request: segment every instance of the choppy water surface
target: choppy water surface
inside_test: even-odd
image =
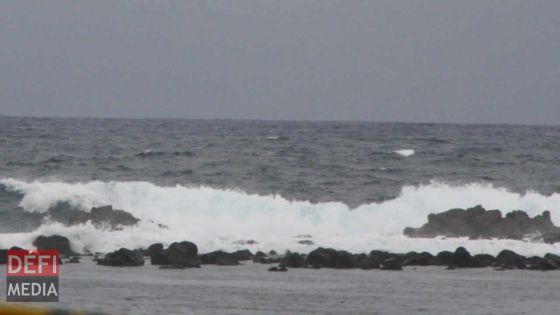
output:
[[[401,237],[403,227],[423,225],[427,214],[457,207],[469,207],[477,204],[506,211],[520,209],[535,215],[549,209],[557,225],[560,221],[560,127],[414,124],[342,122],[290,122],[199,120],[44,119],[2,117],[0,121],[0,219],[0,246],[29,245],[36,235],[58,233],[69,237],[78,249],[109,250],[122,246],[143,246],[155,241],[193,240],[204,250],[238,248],[236,241],[251,239],[259,242],[250,249],[290,249],[306,251],[308,247],[297,245],[297,235],[312,235],[315,244],[355,250],[378,248],[399,250],[426,249],[434,251],[467,244],[472,251],[497,252],[506,245],[527,254],[536,254],[558,249],[550,245],[503,241],[433,240],[411,240]],[[63,201],[87,211],[90,207],[109,204],[132,213],[146,222],[150,220],[167,225],[170,229],[162,230],[148,223],[118,232],[97,231],[91,226],[68,227],[44,224],[38,230],[15,233],[22,223],[13,218],[12,211],[43,212]]]

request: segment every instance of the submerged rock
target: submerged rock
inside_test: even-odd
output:
[[[139,266],[144,266],[144,260],[143,256],[139,251],[135,250],[131,250],[124,248],[119,249],[119,250],[109,253],[103,258],[97,260],[98,265],[113,266],[120,266],[124,267]]]
[[[442,213],[428,215],[428,222],[420,228],[414,228],[408,227],[404,229],[404,235],[411,237],[425,237],[432,238],[437,236],[460,237],[468,237],[473,239],[484,238],[482,239],[495,238],[520,239],[531,235],[540,234],[560,233],[560,228],[555,226],[551,220],[550,211],[545,211],[540,215],[530,218],[524,211],[512,211],[502,218],[502,213],[498,210],[487,210],[480,206],[467,209],[452,209]]]
[[[58,235],[53,235],[51,236],[39,236],[34,240],[33,245],[39,250],[58,250],[60,257],[70,257],[76,254],[71,250],[70,242],[66,237]]]

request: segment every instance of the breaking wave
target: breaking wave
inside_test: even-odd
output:
[[[525,255],[539,255],[560,250],[560,246],[511,240],[469,240],[465,238],[411,239],[402,236],[402,230],[408,226],[418,227],[425,223],[427,214],[441,212],[453,208],[465,208],[480,204],[489,209],[499,209],[503,212],[520,209],[533,216],[550,209],[554,224],[560,224],[560,194],[556,193],[548,196],[533,192],[520,194],[486,184],[473,183],[456,186],[435,181],[425,185],[403,187],[398,198],[378,203],[365,204],[353,209],[341,202],[316,203],[288,200],[278,195],[256,195],[233,189],[226,190],[200,186],[158,186],[149,182],[107,182],[95,181],[78,183],[33,181],[29,182],[13,179],[0,179],[0,187],[4,186],[7,191],[21,194],[20,207],[29,212],[44,212],[61,201],[86,211],[95,206],[110,205],[131,213],[143,221],[136,226],[119,231],[101,231],[88,224],[68,227],[60,224],[44,224],[37,230],[30,233],[0,233],[0,248],[14,245],[31,246],[32,240],[39,234],[60,234],[68,237],[76,250],[107,251],[120,247],[132,248],[146,246],[155,242],[169,243],[179,240],[191,240],[198,244],[202,252],[218,249],[231,250],[245,248],[253,250],[291,250],[306,252],[318,246],[328,246],[357,252],[378,249],[396,251],[425,250],[433,252],[464,246],[473,253],[483,252],[495,254],[506,247]],[[310,235],[313,246],[298,243],[302,235]],[[247,240],[254,240],[256,244],[239,244]],[[150,222],[160,223],[168,227],[162,228]]]

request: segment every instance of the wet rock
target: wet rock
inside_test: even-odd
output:
[[[122,248],[114,252],[108,254],[102,259],[100,259],[96,262],[100,265],[129,267],[134,266],[144,266],[144,260],[143,256],[139,251],[135,250],[129,250],[125,248]]]
[[[200,260],[202,264],[209,264],[226,266],[239,265],[239,261],[235,255],[222,251],[216,251],[200,255]]]
[[[159,243],[155,243],[151,245],[144,251],[144,255],[152,257],[150,256],[156,255],[162,252],[163,252],[164,248],[163,244]]]
[[[305,267],[305,258],[301,255],[298,253],[292,253],[288,251],[284,256],[280,264],[282,266],[288,267],[291,268],[301,268]]]
[[[502,250],[496,257],[496,264],[501,267],[505,269],[527,269],[526,262],[527,258],[516,253],[510,250]]]
[[[448,265],[448,266],[456,268],[477,268],[482,267],[482,265],[478,263],[464,247],[458,247],[451,257],[450,261]]]
[[[7,260],[7,249],[0,249],[0,265],[5,264],[6,264]]]
[[[468,237],[472,239],[487,238],[520,239],[535,234],[560,233],[560,228],[555,226],[552,222],[549,211],[545,211],[540,215],[531,218],[524,212],[519,210],[510,212],[504,218],[499,210],[487,210],[480,206],[467,209],[452,209],[442,213],[429,215],[427,223],[419,228],[406,227],[403,234],[410,237],[427,237],[432,238],[437,236],[460,237]]]
[[[441,265],[441,262],[433,255],[427,252],[418,253],[414,252],[412,252],[405,255],[405,259],[403,260],[402,264],[406,266],[430,266]]]
[[[67,262],[68,263],[80,263],[80,259],[79,256],[74,256],[70,258]]]
[[[117,230],[125,226],[129,226],[136,225],[140,220],[126,211],[114,209],[110,206],[96,207],[92,208],[90,212],[76,211],[72,212],[72,215],[68,221],[68,225],[84,224],[89,221],[97,228],[104,229]]]
[[[392,258],[387,259],[382,262],[381,261],[380,268],[382,270],[392,270],[397,271],[402,270],[402,266],[401,264],[396,258],[392,257]]]
[[[306,261],[306,266],[310,268],[335,268],[340,269],[351,268],[355,268],[355,264],[354,262],[353,255],[348,252],[344,251],[337,251],[333,249],[327,248],[317,248],[308,254]]]
[[[35,239],[33,245],[39,250],[58,250],[60,257],[69,257],[75,254],[71,249],[69,240],[66,237],[58,235],[53,235],[51,236],[40,236]]]
[[[249,250],[245,249],[246,250],[239,250],[232,253],[238,261],[248,261],[252,259],[253,258],[253,254]]]
[[[285,272],[289,270],[284,266],[279,266],[277,267],[272,267],[268,269],[268,271],[273,272]]]
[[[452,264],[453,257],[453,253],[449,251],[442,251],[436,255],[436,257],[443,265],[447,265],[448,266]]]
[[[268,264],[280,263],[282,261],[282,257],[276,254],[266,254],[260,251],[253,256],[253,262],[257,263]]]
[[[490,267],[495,265],[496,263],[496,259],[494,256],[487,254],[476,254],[478,255],[474,255],[473,258],[477,263],[484,267]]]
[[[151,265],[171,265],[177,267],[179,266],[187,268],[195,268],[200,267],[200,262],[198,256],[198,248],[194,243],[186,241],[181,242],[177,242],[173,243],[166,249],[160,252],[156,251],[152,253],[151,258]]]

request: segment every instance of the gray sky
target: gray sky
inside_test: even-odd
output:
[[[560,124],[560,1],[472,1],[411,1],[288,1],[12,1],[0,1],[0,114],[38,116],[145,117],[339,120]]]

